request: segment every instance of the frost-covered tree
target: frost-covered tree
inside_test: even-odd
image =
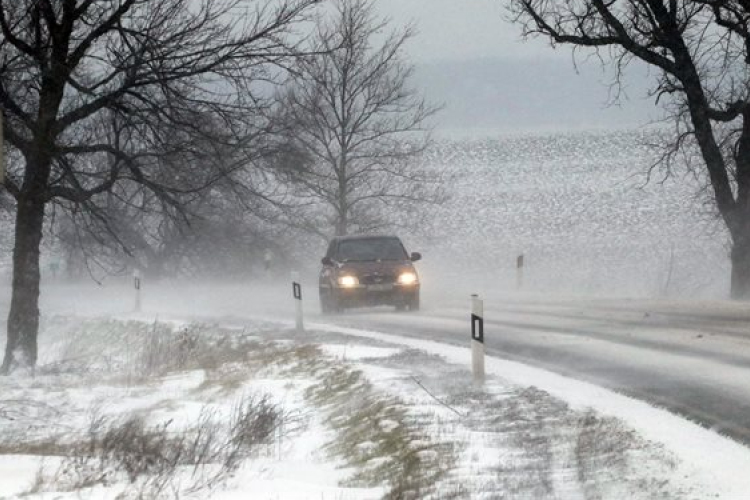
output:
[[[274,2],[229,0],[0,0],[0,104],[4,119],[6,141],[21,159],[9,164],[3,188],[15,198],[15,230],[12,295],[7,327],[7,342],[2,371],[6,373],[15,365],[34,366],[37,356],[40,275],[39,255],[46,210],[52,202],[62,202],[84,210],[91,207],[91,200],[124,182],[136,184],[176,209],[186,196],[210,186],[228,173],[215,162],[210,164],[211,152],[195,145],[240,146],[247,136],[265,126],[258,111],[259,98],[253,91],[253,82],[268,78],[266,67],[298,51],[289,34],[318,0],[279,0]],[[165,156],[172,158],[165,170]]]
[[[291,221],[326,236],[331,227],[338,236],[354,231],[370,231],[384,228],[394,221],[387,215],[399,208],[436,200],[439,178],[416,166],[413,160],[423,152],[429,143],[428,119],[436,112],[409,84],[413,69],[404,57],[404,46],[413,34],[412,28],[389,31],[388,21],[375,16],[372,2],[367,0],[337,0],[333,14],[321,22],[312,44],[318,56],[305,58],[293,72],[290,85],[283,99],[289,132],[290,150],[298,152],[286,166],[286,174],[301,187],[299,197],[309,203],[303,212],[296,212]]]
[[[525,36],[545,36],[555,45],[569,45],[594,51],[606,61],[614,63],[618,75],[632,60],[638,60],[654,69],[655,80],[654,95],[663,102],[677,124],[674,143],[665,158],[671,161],[679,151],[689,158],[698,159],[699,171],[708,179],[713,201],[731,236],[731,295],[735,298],[750,299],[750,2],[738,0],[511,0],[511,7],[517,21],[522,24]]]

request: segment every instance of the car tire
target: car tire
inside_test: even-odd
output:
[[[321,291],[320,299],[321,309],[322,314],[327,315],[343,313],[344,308],[334,293],[330,291],[324,292]]]
[[[420,309],[420,297],[418,293],[416,293],[410,299],[408,305],[410,311],[419,311]]]
[[[319,297],[320,301],[321,313],[324,315],[329,315],[335,312],[335,308],[334,306],[332,297],[330,292],[321,290],[320,291]]]

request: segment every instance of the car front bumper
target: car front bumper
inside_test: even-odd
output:
[[[333,291],[339,304],[343,307],[360,307],[380,305],[395,305],[393,306],[405,305],[413,301],[415,297],[419,295],[420,286],[418,285],[361,285],[354,287],[336,287]]]

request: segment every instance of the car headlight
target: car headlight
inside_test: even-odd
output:
[[[416,274],[412,272],[404,272],[399,275],[398,279],[398,283],[402,285],[412,285],[417,283],[418,279]]]
[[[338,278],[338,284],[343,287],[354,287],[359,284],[358,277],[350,275],[346,275]]]

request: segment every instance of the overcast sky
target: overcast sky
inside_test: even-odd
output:
[[[552,50],[545,40],[522,41],[519,27],[507,21],[506,0],[375,0],[381,14],[391,17],[395,25],[415,24],[419,33],[408,45],[409,56],[418,68],[415,83],[430,99],[446,104],[446,108],[438,119],[438,129],[482,132],[487,129],[505,132],[544,130],[631,127],[642,125],[659,116],[651,101],[646,99],[649,78],[642,68],[633,67],[626,82],[627,98],[618,106],[610,106],[610,74],[596,63],[581,63],[576,72],[569,49]]]
[[[393,18],[395,23],[404,24],[413,21],[417,26],[420,35],[410,43],[410,53],[415,61],[420,62],[453,61],[471,58],[513,57],[520,58],[542,54],[547,47],[542,42],[530,43],[522,43],[520,37],[520,29],[507,21],[506,1],[500,0],[376,0],[376,5],[382,14]]]

